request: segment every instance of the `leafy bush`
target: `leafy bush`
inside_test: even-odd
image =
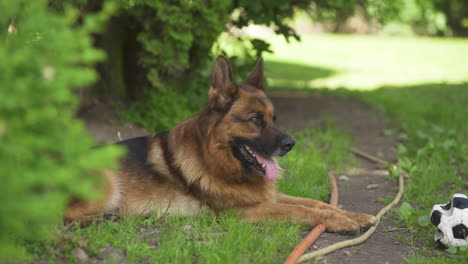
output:
[[[62,14],[50,12],[48,1],[43,0],[29,1],[19,1],[0,0],[0,7],[2,14],[0,21],[0,97],[3,101],[0,105],[0,173],[1,177],[0,192],[0,262],[7,260],[28,258],[28,254],[23,246],[25,242],[44,238],[51,233],[53,225],[61,222],[61,215],[66,204],[72,196],[92,197],[90,191],[98,184],[96,175],[104,168],[111,168],[116,165],[115,160],[121,151],[115,147],[109,147],[92,150],[93,140],[84,133],[83,125],[72,118],[78,106],[78,101],[72,92],[72,88],[88,85],[96,79],[96,74],[90,66],[98,60],[103,58],[103,53],[93,48],[90,34],[115,10],[115,6],[109,1],[98,14],[84,18],[82,26],[77,26],[78,10],[65,5]]]
[[[107,97],[115,97],[125,100],[130,105],[122,116],[156,130],[168,128],[183,116],[192,114],[206,104],[206,90],[209,85],[210,64],[218,54],[223,53],[230,57],[237,77],[245,75],[264,52],[271,52],[269,43],[264,40],[229,33],[230,29],[243,27],[253,23],[270,26],[276,34],[289,38],[300,39],[289,24],[296,10],[305,10],[319,21],[333,21],[338,25],[345,22],[354,12],[357,5],[362,6],[368,18],[375,18],[383,23],[393,23],[393,27],[386,28],[386,34],[401,34],[402,30],[396,23],[424,25],[434,34],[445,30],[440,19],[440,13],[435,6],[435,0],[361,1],[349,1],[335,0],[331,1],[311,0],[287,1],[233,1],[215,0],[203,1],[199,0],[191,1],[183,0],[175,1],[125,0],[118,19],[113,20],[102,37],[97,39],[97,45],[107,51],[111,60],[100,70],[103,77],[97,88]],[[165,113],[176,113],[175,120],[160,120],[171,118]],[[185,100],[175,97],[189,97],[188,104],[178,102]],[[174,112],[174,107],[169,106],[170,102],[176,103],[178,112]],[[411,34],[411,28],[405,27],[406,36]],[[417,21],[433,21],[429,25]]]
[[[109,59],[99,66],[100,80],[93,90],[107,98],[116,99],[130,105],[122,116],[128,118],[135,118],[140,124],[152,124],[150,128],[165,129],[173,123],[151,118],[162,116],[157,111],[170,112],[162,109],[167,106],[168,98],[190,96],[189,105],[181,104],[176,108],[185,113],[194,113],[206,102],[206,90],[209,84],[210,65],[216,55],[222,53],[231,57],[236,76],[244,76],[264,52],[271,52],[269,43],[264,40],[229,33],[232,28],[241,28],[250,24],[263,24],[271,27],[276,34],[289,38],[300,39],[289,23],[297,10],[306,10],[317,21],[333,21],[338,27],[354,14],[356,6],[361,6],[367,18],[377,19],[383,24],[391,23],[383,34],[411,35],[413,30],[425,34],[445,34],[449,31],[450,17],[456,17],[460,23],[465,5],[453,0],[449,1],[435,0],[399,0],[395,1],[355,0],[349,1],[335,0],[259,1],[191,0],[163,1],[145,0],[124,0],[119,11],[119,15],[107,24],[106,31],[95,38],[96,45],[106,51]],[[79,6],[83,13],[101,9],[106,0],[99,1],[68,1]],[[460,11],[455,12],[453,6],[460,6]],[[149,101],[148,97],[155,101]]]
[[[132,104],[130,107],[119,112],[120,118],[127,120],[131,120],[143,126],[151,131],[156,132],[170,129],[176,124],[181,122],[194,114],[197,109],[193,107],[190,107],[189,99],[191,95],[184,96],[179,92],[169,90],[162,93],[157,93],[146,90],[138,103]]]
[[[411,26],[416,33],[426,35],[442,35],[447,34],[449,29],[447,25],[446,16],[437,6],[438,0],[399,0],[398,9],[398,15],[396,19],[400,23]]]
[[[103,48],[109,55],[109,60],[98,67],[102,77],[94,90],[108,98],[115,98],[130,104],[122,116],[145,125],[152,129],[164,129],[171,126],[173,120],[161,120],[165,113],[176,113],[170,103],[176,103],[181,116],[197,111],[206,101],[206,92],[209,86],[209,74],[214,57],[212,51],[217,54],[229,52],[222,48],[213,48],[220,36],[227,28],[247,26],[251,22],[275,27],[276,33],[287,37],[298,37],[292,28],[288,26],[287,18],[293,17],[294,8],[306,8],[311,0],[302,0],[293,2],[283,1],[253,1],[197,0],[191,1],[183,0],[175,1],[125,0],[118,16],[109,23],[105,32],[96,38],[97,46]],[[262,40],[243,37],[234,37],[241,40],[238,45],[247,45],[252,52],[246,54],[247,56],[233,58],[236,76],[245,76],[263,52],[269,51],[269,44]],[[84,10],[100,9],[96,2],[89,2]],[[179,102],[187,99],[175,98],[189,96],[188,104]]]
[[[375,13],[374,10],[378,10],[371,5],[368,9],[369,13],[377,15],[380,21],[390,25],[395,29],[398,24],[406,34],[407,29],[402,26],[411,27],[416,34],[423,35],[458,36],[468,36],[468,26],[464,21],[467,19],[468,5],[466,1],[456,0],[397,0],[395,1],[370,1],[378,4],[384,12]],[[390,29],[384,29],[387,31]]]

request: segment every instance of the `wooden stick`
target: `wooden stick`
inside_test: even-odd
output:
[[[379,158],[364,152],[356,148],[352,147],[351,146],[351,151],[357,155],[369,160],[373,162],[378,163],[384,165],[389,165],[390,163],[383,160]]]

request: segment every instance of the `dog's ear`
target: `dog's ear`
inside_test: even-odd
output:
[[[257,89],[264,90],[264,80],[263,71],[264,73],[263,66],[263,58],[260,58],[255,67],[249,75],[244,83],[251,85],[256,87]]]
[[[210,105],[213,109],[217,110],[222,111],[226,110],[230,104],[234,99],[238,91],[238,88],[235,82],[234,76],[232,71],[231,66],[228,60],[224,55],[219,55],[214,65],[211,78],[211,86],[209,92],[209,97]]]

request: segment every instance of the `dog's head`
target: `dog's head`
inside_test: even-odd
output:
[[[259,60],[256,66],[243,83],[236,84],[230,64],[226,57],[218,56],[213,69],[209,97],[209,109],[222,114],[217,122],[216,142],[225,147],[245,170],[250,170],[259,175],[264,175],[271,180],[275,180],[278,176],[276,163],[272,158],[276,156],[283,156],[293,148],[295,141],[284,131],[276,125],[276,119],[275,110],[270,100],[264,92],[263,59]]]

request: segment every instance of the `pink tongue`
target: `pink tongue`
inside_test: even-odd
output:
[[[267,178],[272,181],[277,179],[278,177],[276,162],[272,159],[268,159],[255,152],[255,154],[257,161],[261,164],[265,164],[265,173]]]

